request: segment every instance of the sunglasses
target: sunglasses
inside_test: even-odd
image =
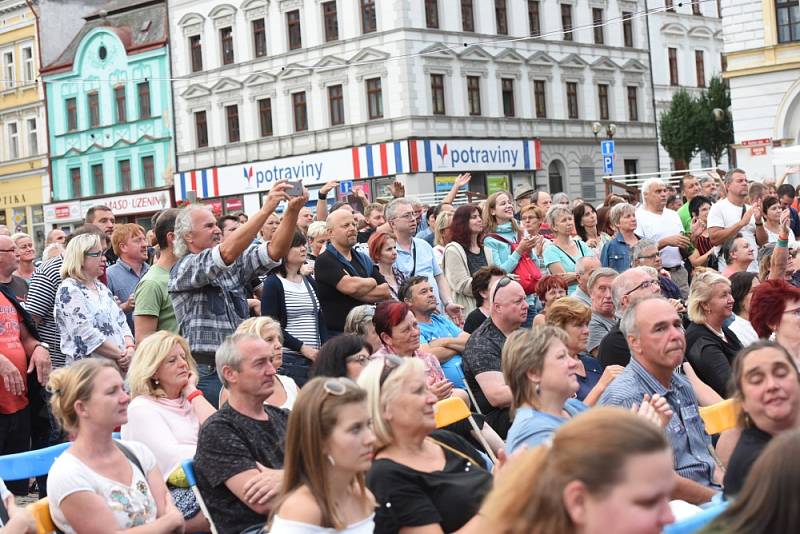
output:
[[[382,387],[384,383],[388,378],[392,371],[393,371],[401,365],[403,364],[404,360],[402,357],[392,354],[388,354],[383,357],[384,361],[383,364],[383,368],[379,382],[379,386]]]
[[[348,363],[357,363],[363,366],[365,366],[373,359],[371,355],[356,354],[345,357],[345,361]]]
[[[494,302],[496,295],[500,289],[508,285],[512,282],[512,279],[506,276],[505,276],[499,280],[493,292],[492,296],[491,301]]]
[[[102,256],[105,254],[105,250],[97,252],[88,252],[88,251],[84,253],[85,256],[95,258]]]
[[[357,385],[350,379],[343,377],[338,377],[336,378],[328,378],[323,384],[323,389],[326,393],[337,397],[345,394],[349,390],[347,389],[357,388]]]

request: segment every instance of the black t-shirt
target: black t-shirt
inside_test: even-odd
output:
[[[488,262],[483,248],[477,253],[473,253],[467,248],[465,251],[470,276],[473,276],[479,269],[488,265]]]
[[[357,243],[367,243],[369,239],[377,230],[369,225],[367,228],[358,232],[357,237]]]
[[[721,338],[705,325],[693,323],[686,329],[685,337],[686,341],[686,357],[701,380],[724,398],[727,394],[728,382],[732,373],[733,361],[742,347],[741,343],[733,332],[723,326],[722,331],[726,339]]]
[[[29,287],[28,283],[22,278],[16,275],[12,275],[12,280],[8,283],[2,284],[12,291],[16,297],[18,302],[25,302],[27,298]]]
[[[256,461],[269,468],[279,469],[283,467],[285,440],[289,412],[270,406],[265,406],[269,421],[255,420],[236,411],[227,404],[209,417],[200,430],[194,462],[198,485],[219,533],[224,534],[237,534],[249,526],[265,523],[267,518],[253,511],[226,487],[225,481],[238,474],[257,467]]]
[[[464,331],[471,334],[484,322],[487,316],[479,309],[481,308],[476,308],[468,314],[465,320],[464,327]]]
[[[771,440],[773,436],[753,426],[743,430],[729,461],[723,482],[725,498],[735,497],[741,489],[753,464]]]
[[[609,332],[601,341],[598,350],[597,358],[605,368],[610,365],[616,365],[627,366],[631,357],[630,350],[624,335],[617,324]]]
[[[315,278],[319,289],[318,296],[321,302],[323,315],[329,331],[338,332],[343,332],[347,315],[353,308],[365,303],[337,291],[336,286],[343,277],[348,274],[343,265],[333,254],[326,250],[319,255],[315,262]],[[352,265],[359,276],[365,278],[370,277],[375,279],[379,285],[387,282],[380,273],[377,266],[373,266],[372,272],[368,274],[359,261],[353,258]]]
[[[484,469],[478,452],[462,438],[447,431],[436,431],[430,436],[436,440],[463,453],[476,461],[470,461],[442,446],[446,461],[443,471],[421,472],[388,459],[375,460],[366,477],[366,484],[375,496],[377,503],[374,533],[379,534],[394,534],[404,527],[417,527],[432,524],[439,524],[444,532],[453,532],[462,527],[477,513],[483,499],[491,488],[492,475]]]

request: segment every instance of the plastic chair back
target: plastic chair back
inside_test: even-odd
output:
[[[436,425],[437,428],[442,428],[459,421],[469,418],[471,415],[470,411],[465,402],[460,398],[454,396],[449,398],[439,401],[434,405],[434,410]]]
[[[663,534],[693,534],[697,533],[709,524],[728,507],[728,501],[711,507],[695,515],[683,520],[667,526],[663,529]]]
[[[37,534],[50,534],[58,531],[57,530],[50,514],[48,498],[46,497],[28,505],[27,508],[35,519],[37,531]]]
[[[218,534],[215,526],[197,485],[196,476],[193,467],[193,459],[188,459],[181,463],[186,479],[190,486],[194,494],[200,508],[202,512],[208,521],[211,529],[212,534]]]
[[[0,479],[7,481],[22,480],[38,476],[46,475],[49,471],[55,460],[65,450],[69,447],[70,443],[62,443],[45,448],[31,451],[0,456]]]
[[[738,403],[733,399],[728,399],[710,406],[699,408],[699,413],[704,423],[707,432],[710,436],[736,427],[739,414],[741,409]]]

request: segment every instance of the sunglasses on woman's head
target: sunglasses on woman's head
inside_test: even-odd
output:
[[[379,385],[382,386],[389,376],[393,370],[400,366],[405,361],[402,357],[392,354],[388,354],[383,357],[384,361],[383,370],[379,381]]]
[[[328,378],[323,384],[323,390],[330,395],[341,396],[345,394],[349,388],[354,388],[358,386],[353,381],[348,378],[342,377],[338,377],[336,378]]]

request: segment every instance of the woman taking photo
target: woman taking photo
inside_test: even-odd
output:
[[[609,219],[612,226],[616,229],[613,237],[603,245],[600,256],[601,266],[612,268],[621,273],[632,266],[632,251],[640,238],[634,233],[637,227],[637,222],[635,212],[635,207],[627,203],[621,203],[613,206],[610,210]]]
[[[146,532],[164,534],[184,531],[184,521],[181,513],[172,502],[153,454],[145,445],[133,441],[115,442],[112,438],[113,429],[126,423],[129,397],[124,388],[123,379],[110,360],[91,358],[54,371],[49,380],[48,388],[51,393],[51,410],[59,425],[74,438],[68,449],[56,459],[49,472],[47,482],[50,514],[55,525],[65,534],[106,534],[110,532]]]
[[[127,377],[132,399],[128,407],[128,422],[121,427],[121,435],[124,440],[131,440],[146,445],[154,455],[159,470],[166,480],[168,490],[186,522],[186,532],[204,532],[209,530],[209,523],[202,514],[191,489],[170,484],[171,476],[182,472],[181,462],[195,455],[200,427],[210,415],[216,411],[197,387],[198,373],[186,339],[167,331],[159,331],[147,337],[138,347]]]
[[[734,363],[732,381],[733,397],[741,407],[739,426],[742,430],[741,434],[728,463],[723,486],[727,498],[737,495],[744,484],[751,467],[772,438],[781,433],[797,428],[800,421],[800,376],[792,358],[785,349],[778,344],[770,341],[758,341],[740,352]]]
[[[580,239],[573,237],[575,230],[574,218],[571,210],[558,206],[553,206],[547,214],[547,219],[553,231],[554,236],[552,245],[544,249],[543,261],[551,274],[561,277],[568,286],[568,295],[572,294],[578,286],[575,272],[578,259],[585,256],[593,256],[592,250]]]
[[[288,421],[282,490],[274,509],[274,516],[269,530],[270,534],[320,533],[334,531],[349,534],[370,534],[374,531],[375,499],[365,484],[365,474],[371,466],[375,439],[366,402],[366,392],[347,378],[320,378],[309,381],[299,396]]]
[[[582,203],[572,209],[573,215],[574,223],[577,234],[580,238],[588,247],[592,251],[592,255],[599,256],[604,244],[610,240],[610,236],[600,231],[598,227],[598,220],[596,208],[588,203]]]
[[[113,360],[122,371],[127,370],[135,349],[134,340],[124,313],[118,305],[110,291],[98,278],[105,273],[106,261],[100,238],[94,234],[83,234],[73,238],[67,246],[61,269],[62,282],[56,293],[54,313],[61,337],[61,352],[65,355],[66,365],[91,356],[99,356]]]
[[[454,532],[479,526],[478,508],[492,485],[492,475],[483,468],[484,462],[480,454],[459,436],[435,428],[434,407],[438,397],[428,389],[425,366],[419,359],[390,357],[370,363],[359,378],[359,383],[367,392],[368,405],[376,440],[376,455],[367,477],[367,485],[376,497],[375,531],[380,533],[421,532]]]
[[[345,377],[355,381],[366,366],[372,359],[372,347],[362,337],[351,334],[344,334],[335,337],[326,342],[321,348],[317,359],[312,367],[311,372],[312,377]]]
[[[542,278],[537,285],[537,293],[538,297],[543,304],[543,309],[535,318],[533,322],[533,326],[544,326],[546,323],[546,318],[547,312],[554,302],[567,295],[567,284],[561,276],[547,275]]]
[[[721,396],[725,399],[727,386],[731,373],[731,365],[742,345],[737,336],[723,324],[733,313],[734,300],[731,294],[730,281],[715,271],[706,271],[693,276],[688,301],[688,316],[692,322],[686,330],[686,357],[699,378]]]
[[[660,534],[664,526],[674,521],[669,502],[676,483],[673,468],[673,455],[662,429],[655,425],[618,408],[596,408],[565,423],[555,432],[552,445],[523,452],[519,458],[512,461],[481,509],[481,516],[492,532],[507,534],[562,534],[612,532],[616,534]]]
[[[443,272],[451,289],[452,296],[455,302],[464,307],[465,316],[472,312],[477,306],[475,297],[472,290],[472,282],[474,274],[481,268],[487,266],[487,259],[484,250],[482,237],[483,223],[480,210],[475,205],[465,205],[460,207],[455,211],[449,230],[449,242],[444,249]]]
[[[305,263],[307,252],[307,238],[297,230],[293,236],[291,246],[285,258],[272,274],[264,282],[263,297],[261,303],[261,315],[272,317],[280,323],[282,337],[286,346],[284,350],[282,373],[292,378],[301,387],[308,379],[308,373],[322,343],[328,337],[321,309],[316,282],[312,276],[300,274],[300,269]]]
[[[378,267],[380,272],[384,277],[389,286],[393,298],[398,299],[398,288],[405,282],[406,278],[404,275],[395,265],[397,257],[396,241],[392,235],[381,231],[377,231],[369,238],[368,243],[369,256]]]
[[[465,318],[464,331],[471,334],[483,323],[490,314],[489,289],[493,284],[506,275],[505,271],[495,266],[480,268],[474,275],[472,279],[472,292],[475,297],[476,308]]]
[[[733,308],[734,320],[728,327],[736,336],[745,348],[758,340],[758,336],[751,324],[750,320],[750,310],[753,291],[760,283],[758,276],[754,273],[748,272],[739,272],[733,274],[730,279],[732,296],[734,300]]]

